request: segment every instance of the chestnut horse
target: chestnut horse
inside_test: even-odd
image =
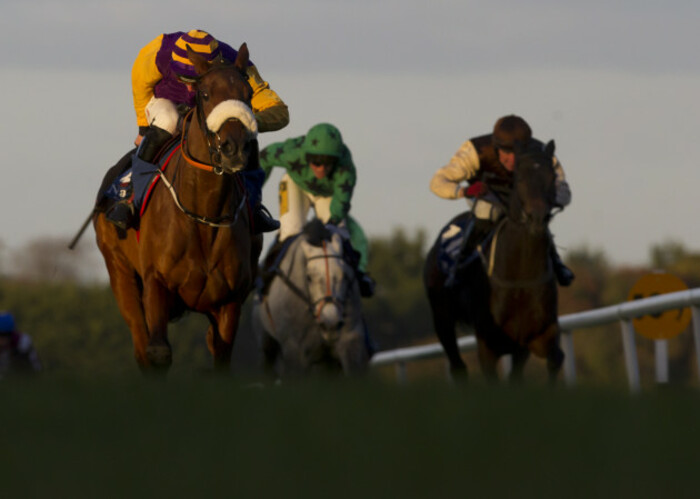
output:
[[[257,127],[250,107],[252,91],[245,75],[249,56],[247,46],[243,43],[233,64],[218,60],[210,63],[188,48],[188,54],[199,76],[196,86],[196,106],[184,120],[181,143],[152,192],[147,209],[140,219],[139,231],[128,230],[125,238],[120,238],[115,227],[100,213],[94,214],[94,224],[98,244],[109,272],[111,286],[122,315],[131,331],[136,360],[140,368],[169,367],[172,361],[172,353],[167,334],[168,323],[188,310],[206,314],[210,322],[206,341],[217,368],[228,368],[243,303],[251,290],[262,245],[262,235],[252,235],[245,189],[239,171],[258,167]]]
[[[554,205],[555,173],[553,167],[554,142],[550,141],[546,147],[534,140],[530,147],[516,152],[517,162],[508,201],[504,201],[505,216],[497,226],[482,259],[477,258],[464,269],[456,285],[450,289],[445,286],[446,275],[438,269],[439,240],[431,247],[424,269],[424,281],[432,311],[435,330],[449,360],[451,372],[457,376],[466,374],[466,366],[459,352],[455,329],[457,323],[473,324],[477,338],[479,363],[486,377],[492,380],[497,379],[497,361],[503,354],[513,354],[511,379],[521,379],[523,370],[530,353],[546,359],[550,380],[554,381],[563,363],[564,354],[559,346],[558,303],[557,285],[551,255],[553,242],[548,227]],[[462,214],[452,221],[466,216]]]

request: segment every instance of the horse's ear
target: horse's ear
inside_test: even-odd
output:
[[[545,149],[545,154],[548,156],[553,156],[554,154],[555,148],[555,144],[554,140],[551,140],[546,144]]]
[[[197,73],[201,75],[207,72],[210,67],[210,63],[202,56],[193,50],[189,44],[186,46],[187,54],[189,59],[193,64]]]
[[[242,73],[246,73],[249,60],[249,52],[245,41],[240,47],[234,64]]]

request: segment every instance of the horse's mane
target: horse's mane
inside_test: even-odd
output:
[[[313,219],[305,226],[303,232],[308,243],[314,246],[321,246],[323,241],[329,241],[332,236],[331,232],[321,220],[317,219]]]

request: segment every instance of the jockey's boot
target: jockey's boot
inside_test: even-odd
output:
[[[357,272],[359,288],[361,296],[367,298],[374,296],[376,284],[376,282],[369,274],[358,269]]]
[[[106,219],[122,230],[126,230],[134,225],[135,217],[135,210],[131,199],[123,199],[115,203],[106,211],[105,215]]]
[[[564,264],[559,255],[553,243],[551,246],[551,256],[553,265],[553,269],[556,276],[559,284],[564,287],[569,286],[575,278],[575,274]]]
[[[253,233],[258,234],[275,231],[280,228],[280,222],[274,219],[265,206],[261,203],[256,206],[253,210]]]
[[[450,269],[448,276],[445,281],[445,288],[453,288],[459,281],[459,275],[474,259],[473,255],[476,249],[494,228],[495,223],[490,220],[474,218],[469,223],[466,230],[467,233],[464,240],[457,258],[455,262]]]
[[[169,132],[156,126],[150,126],[144,135],[137,151],[137,156],[142,160],[149,163],[152,163],[161,149],[165,144],[173,135]]]

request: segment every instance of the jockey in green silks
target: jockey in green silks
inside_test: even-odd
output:
[[[363,296],[373,295],[374,282],[366,273],[368,258],[368,240],[362,228],[350,214],[351,200],[356,181],[356,169],[349,149],[343,142],[340,131],[332,124],[322,123],[314,126],[305,135],[269,145],[260,151],[260,165],[268,179],[273,167],[277,166],[286,169],[279,186],[280,213],[279,220],[281,225],[278,240],[278,245],[289,237],[300,233],[305,224],[309,209],[313,207],[316,215],[322,222],[332,224],[347,230],[347,236],[354,250],[359,253],[358,271],[360,275],[360,286]],[[277,248],[272,247],[270,254]]]

